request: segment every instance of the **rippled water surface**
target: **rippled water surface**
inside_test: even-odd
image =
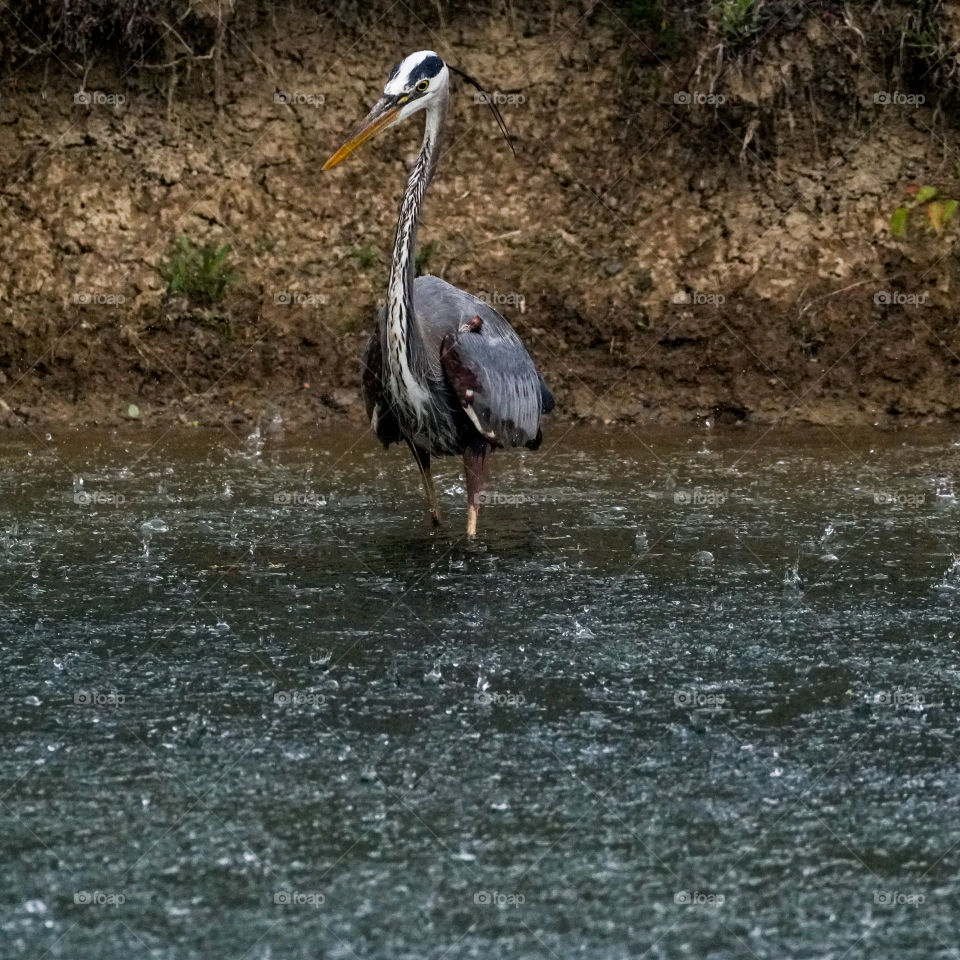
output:
[[[556,424],[539,454],[501,457],[477,543],[465,542],[463,493],[455,462],[440,463],[445,529],[430,533],[421,509],[418,477],[405,451],[382,452],[360,432],[239,437],[196,432],[9,436],[0,441],[0,957],[65,958],[633,958],[943,958],[960,956],[958,661],[960,594],[960,509],[954,497],[960,437],[951,432],[573,431]]]

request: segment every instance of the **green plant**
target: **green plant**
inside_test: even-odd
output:
[[[901,63],[905,71],[909,73],[913,62],[917,64],[919,71],[924,74],[944,63],[952,53],[951,46],[944,30],[943,19],[943,0],[916,0],[914,9],[910,11],[907,21],[901,26],[898,46],[901,53]]]
[[[209,308],[215,307],[222,303],[227,287],[238,279],[237,274],[230,272],[227,263],[231,248],[227,245],[206,244],[198,246],[186,236],[176,237],[170,258],[155,267],[167,285],[166,296],[182,295],[198,306]]]
[[[417,250],[415,256],[415,275],[420,277],[426,270],[429,263],[436,253],[439,248],[439,243],[436,241],[430,241],[421,245]]]
[[[750,39],[759,29],[758,11],[760,0],[720,0],[714,6],[712,12],[714,21],[720,34],[727,43],[735,46],[743,43]]]
[[[913,185],[907,188],[907,193],[912,199],[895,210],[890,219],[890,227],[892,235],[901,239],[905,237],[907,225],[913,211],[923,210],[930,228],[936,234],[941,233],[952,221],[957,211],[959,201],[941,196],[937,188],[928,185],[920,186]]]
[[[380,258],[380,254],[379,249],[371,245],[350,245],[346,251],[346,255],[353,260],[361,267],[365,269],[370,267],[376,263]]]

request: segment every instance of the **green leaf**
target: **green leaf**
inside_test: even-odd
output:
[[[937,196],[937,190],[935,187],[927,186],[922,186],[917,194],[915,201],[918,205],[926,203],[933,199]]]
[[[902,238],[905,233],[906,224],[909,211],[907,207],[898,207],[891,216],[890,227],[891,231],[895,237]]]
[[[946,202],[943,215],[943,225],[945,226],[949,224],[956,212],[958,207],[958,201],[954,200],[950,200]]]

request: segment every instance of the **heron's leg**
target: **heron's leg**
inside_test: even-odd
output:
[[[421,476],[427,501],[428,508],[433,526],[436,527],[440,525],[440,520],[438,507],[430,469],[431,458],[430,453],[407,439],[407,443],[416,462]]]
[[[492,454],[492,447],[484,439],[476,439],[463,452],[467,490],[468,513],[467,524],[467,536],[473,538],[476,534],[478,513],[489,472],[489,461]]]

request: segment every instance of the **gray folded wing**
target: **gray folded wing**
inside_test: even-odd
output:
[[[541,414],[553,408],[553,399],[521,341],[507,320],[485,302],[437,278],[426,276],[417,279],[414,286],[415,311],[430,348],[437,344],[441,368],[462,406],[479,431],[492,441],[505,446],[520,446],[538,443]]]

